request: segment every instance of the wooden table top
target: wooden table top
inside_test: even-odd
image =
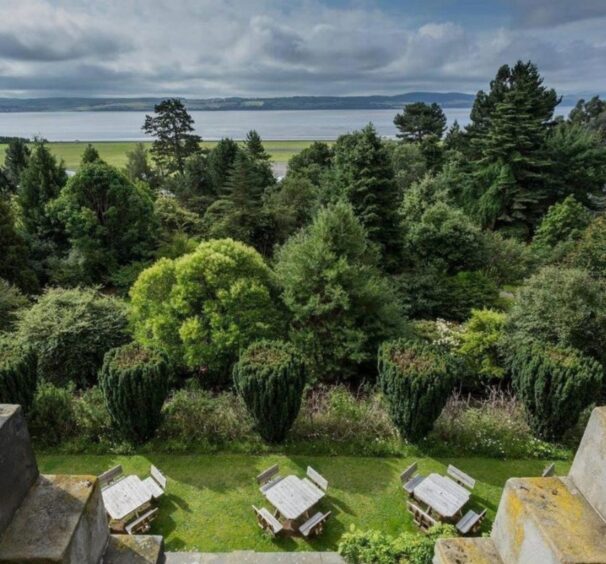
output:
[[[432,473],[427,477],[414,489],[413,494],[415,498],[425,503],[443,517],[448,518],[454,517],[468,502],[470,498],[470,493],[466,489],[447,477]]]
[[[279,512],[283,517],[289,520],[294,520],[300,517],[314,506],[325,496],[325,492],[323,491],[306,478],[301,479],[296,476],[292,475],[286,477],[278,482],[265,493],[265,497]]]
[[[148,489],[143,483],[137,475],[130,475],[110,485],[102,491],[102,495],[105,506],[107,512],[113,520],[122,520],[130,514],[136,511],[151,501],[151,495]]]

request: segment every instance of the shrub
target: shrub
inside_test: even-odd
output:
[[[104,354],[110,349],[126,342],[128,338],[126,308],[122,301],[100,294],[96,289],[51,289],[41,296],[36,303],[21,316],[18,322],[16,335],[20,342],[31,346],[37,357],[39,377],[55,384],[62,384],[73,382],[81,386],[93,385],[97,379],[97,372],[102,363]]]
[[[0,278],[0,332],[8,331],[12,330],[17,318],[19,311],[25,308],[28,304],[28,299],[17,287]]]
[[[28,423],[32,436],[47,446],[55,446],[73,436],[77,429],[72,399],[73,395],[73,387],[67,388],[60,388],[48,382],[41,382],[38,386]]]
[[[0,337],[0,403],[20,404],[25,412],[28,412],[34,398],[37,382],[36,357],[30,348],[20,346],[7,337]]]
[[[109,413],[113,424],[122,434],[135,442],[143,442],[152,437],[161,421],[161,410],[169,390],[170,369],[164,354],[144,348],[136,344],[132,343],[107,352],[99,376],[100,385],[104,395]]]
[[[503,339],[506,317],[504,313],[486,309],[473,310],[470,318],[465,324],[461,336],[462,342],[458,350],[468,363],[473,379],[477,381],[503,378],[505,371],[500,347]]]
[[[434,553],[435,542],[440,538],[450,538],[458,536],[453,525],[438,524],[431,528],[425,536],[417,533],[405,532],[395,538],[376,530],[361,531],[352,526],[349,532],[344,534],[338,548],[339,553],[349,564],[394,564],[399,562],[411,564],[431,564]]]
[[[602,385],[604,375],[602,366],[595,360],[582,355],[579,351],[571,348],[549,347],[542,343],[532,343],[528,345],[518,345],[509,359],[514,389],[526,408],[531,428],[539,437],[549,440],[561,438],[568,429],[574,426],[583,410],[598,394]]]
[[[481,272],[477,271],[470,272],[460,272],[445,281],[444,302],[441,308],[441,313],[445,318],[458,321],[463,321],[467,319],[473,309],[493,308],[501,305],[498,288],[490,278]]]
[[[547,211],[537,229],[533,241],[533,245],[541,254],[547,254],[551,251],[558,245],[568,241],[577,240],[583,231],[589,224],[591,220],[591,214],[587,208],[576,200],[571,194],[566,199],[551,206]]]
[[[487,251],[486,260],[482,269],[495,283],[499,287],[508,284],[518,284],[531,274],[537,261],[530,245],[516,239],[505,237],[502,233],[493,231],[484,231],[483,235]]]
[[[260,434],[267,442],[274,443],[282,442],[299,413],[303,391],[306,379],[306,370],[302,358],[293,346],[281,341],[259,341],[248,347],[241,356],[233,371],[235,387],[243,399],[253,419]]]
[[[574,247],[564,261],[571,266],[584,269],[590,272],[593,276],[598,277],[606,278],[606,254],[604,250],[606,247],[606,215],[597,216],[582,234]]]
[[[431,430],[435,421],[440,414],[452,390],[457,370],[456,365],[451,356],[437,348],[424,343],[410,341],[398,340],[385,343],[381,346],[378,357],[380,385],[388,401],[390,415],[402,435],[414,442],[426,436]]]
[[[276,334],[282,322],[282,315],[272,272],[254,249],[231,239],[204,241],[194,252],[174,260],[162,259],[141,273],[131,290],[133,327],[136,340],[144,346],[165,351],[173,364],[186,366],[204,374],[207,381],[225,382],[239,351],[258,338],[270,338]]]

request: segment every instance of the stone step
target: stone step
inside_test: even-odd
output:
[[[74,476],[60,475],[40,475],[23,500],[0,539],[0,564],[59,563],[98,564],[106,546],[109,534],[107,519],[96,477],[87,475]]]
[[[433,564],[501,564],[502,561],[491,538],[464,538],[442,539],[437,541],[434,555]]]
[[[576,488],[569,478],[515,478],[508,480],[501,498],[491,537],[503,561],[508,563],[525,564],[579,563],[588,564],[595,563],[604,564],[606,560],[606,524]]]
[[[320,552],[262,553],[251,551],[235,551],[228,553],[207,553],[167,552],[165,555],[165,564],[345,564],[345,561],[336,552]]]
[[[102,564],[160,564],[163,560],[163,537],[152,535],[111,535],[105,552],[103,556]]]

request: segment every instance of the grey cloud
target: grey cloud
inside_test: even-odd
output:
[[[510,0],[516,10],[517,18],[518,23],[528,27],[542,27],[569,23],[597,17],[606,17],[606,0]]]

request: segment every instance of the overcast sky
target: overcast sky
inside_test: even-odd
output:
[[[151,0],[0,0],[0,96],[107,96],[176,95],[192,97],[244,96],[392,94],[418,90],[474,92],[485,87],[501,64],[530,59],[538,64],[548,83],[562,93],[606,93],[606,0]]]

